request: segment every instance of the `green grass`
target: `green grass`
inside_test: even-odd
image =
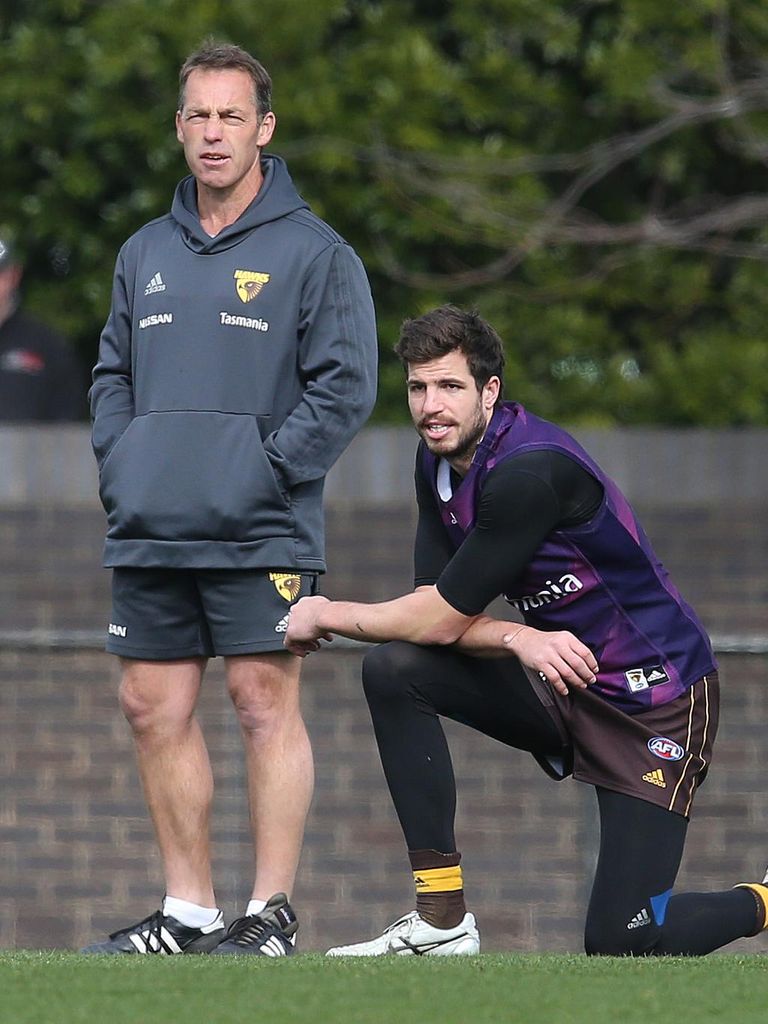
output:
[[[371,960],[330,960],[314,953],[282,961],[195,957],[89,957],[59,952],[0,953],[0,1023],[5,1024],[211,1024],[215,1022],[265,1024],[484,1024],[499,1022],[518,1024],[681,1024],[685,1021],[754,1024],[768,1020],[768,962],[761,956],[716,956],[701,959],[625,960],[567,955],[484,955],[463,959],[390,958]]]

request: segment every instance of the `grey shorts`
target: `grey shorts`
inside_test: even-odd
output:
[[[112,583],[113,608],[106,644],[107,652],[129,658],[160,661],[200,656],[227,656],[282,651],[289,607],[301,597],[316,593],[318,576],[289,570],[169,569],[114,568]]]

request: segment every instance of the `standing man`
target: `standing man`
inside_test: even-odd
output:
[[[86,413],[86,388],[84,371],[71,347],[58,333],[20,308],[20,289],[23,273],[21,261],[15,256],[9,238],[0,238],[0,421],[15,423],[76,421],[84,418]]]
[[[458,955],[480,950],[475,918],[465,908],[460,857],[454,838],[455,785],[449,752],[438,716],[453,718],[513,747],[530,751],[548,773],[559,780],[569,774],[596,787],[601,825],[600,851],[586,923],[586,952],[619,955],[703,954],[765,927],[768,888],[755,882],[720,893],[672,895],[695,791],[706,775],[717,724],[719,681],[706,632],[669,579],[621,492],[571,436],[513,402],[502,402],[503,349],[495,330],[478,316],[447,305],[405,324],[396,350],[406,368],[410,411],[421,439],[415,471],[419,515],[415,551],[416,591],[374,606],[307,597],[292,609],[285,645],[297,655],[308,654],[334,633],[384,644],[366,655],[364,683],[385,774],[406,839],[416,890],[416,908],[371,941],[330,950],[331,955]],[[489,602],[501,594],[520,612],[525,624],[497,621],[482,614]]]
[[[324,476],[366,419],[374,403],[377,345],[373,305],[363,266],[353,251],[298,195],[281,158],[263,154],[275,130],[270,78],[260,63],[239,47],[210,42],[189,57],[181,69],[176,131],[192,175],[178,184],[170,214],[149,223],[126,242],[117,260],[111,313],[102,335],[91,395],[94,449],[100,470],[100,495],[109,520],[104,562],[113,571],[113,609],[106,648],[121,658],[120,704],[134,734],[139,770],[164,865],[166,897],[159,911],[85,950],[103,953],[244,953],[277,956],[291,954],[298,922],[289,904],[313,785],[312,754],[299,707],[299,661],[282,646],[289,607],[299,596],[314,593],[317,574],[324,571],[322,496]],[[195,710],[207,657],[224,656],[229,693],[239,718],[245,748],[256,879],[250,902],[226,934],[212,883],[209,849],[209,814],[213,790],[210,762]]]

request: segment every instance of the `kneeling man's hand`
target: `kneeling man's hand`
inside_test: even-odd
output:
[[[321,639],[332,640],[332,635],[318,628],[317,621],[322,608],[330,603],[327,598],[318,595],[301,598],[296,604],[291,607],[288,619],[288,626],[284,639],[284,645],[288,651],[300,657],[304,657],[308,654],[319,649]]]

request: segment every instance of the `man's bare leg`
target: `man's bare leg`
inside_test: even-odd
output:
[[[227,659],[227,677],[230,694],[240,722],[246,754],[250,813],[256,861],[256,872],[252,898],[265,901],[278,892],[285,892],[290,898],[300,857],[306,819],[312,797],[314,774],[311,746],[301,714],[299,700],[300,659],[286,653],[231,657]]]
[[[206,660],[196,658],[164,662],[121,659],[123,673],[120,688],[120,705],[132,729],[140,775],[147,804],[153,821],[164,868],[167,894],[206,907],[216,907],[211,874],[209,842],[209,822],[213,788],[213,779],[207,751],[199,724],[194,714]]]

